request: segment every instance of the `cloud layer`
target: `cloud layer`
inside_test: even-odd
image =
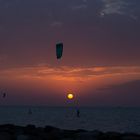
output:
[[[133,15],[133,10],[131,6],[133,5],[131,1],[123,0],[102,0],[102,1],[104,4],[103,8],[104,7],[100,13],[101,16],[104,16],[112,14],[125,15],[126,15],[131,18],[136,20],[138,18],[134,13]]]
[[[123,77],[120,79],[120,83],[122,81],[136,80],[140,78],[140,68],[139,66],[135,67],[137,66],[124,66],[100,67],[73,67],[63,66],[59,67],[41,66],[37,66],[35,67],[30,67],[14,68],[3,70],[0,71],[0,75],[2,79],[7,78],[5,79],[11,78],[29,80],[37,79],[42,80],[51,80],[55,82],[60,81],[63,83],[64,82],[87,82],[91,82],[98,78],[102,78],[105,82],[107,80],[104,78],[110,77],[114,78],[114,80],[118,77]],[[124,76],[124,80],[123,78]]]
[[[30,67],[12,68],[0,70],[0,80],[1,90],[7,92],[8,96],[7,100],[4,104],[42,104],[57,105],[55,104],[64,105],[65,103],[65,97],[68,92],[74,92],[76,96],[80,102],[78,102],[82,105],[119,105],[117,104],[125,105],[132,104],[130,105],[138,104],[138,102],[129,102],[133,96],[132,91],[135,91],[135,95],[137,98],[139,89],[138,83],[133,81],[140,81],[140,66],[134,67],[126,66],[128,67],[120,66],[114,67],[116,66],[110,67],[69,67],[67,66],[55,67],[49,66],[36,66]],[[121,101],[126,101],[124,103]],[[126,83],[133,83],[129,84]]]

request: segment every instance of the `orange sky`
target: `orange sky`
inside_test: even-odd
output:
[[[52,99],[53,104],[56,98],[60,99],[61,100],[57,103],[61,102],[65,103],[65,98],[67,93],[69,92],[73,92],[77,97],[78,98],[83,98],[87,96],[91,97],[98,96],[93,92],[98,91],[100,95],[100,90],[111,87],[112,86],[119,85],[132,81],[139,80],[140,78],[140,67],[132,67],[127,66],[121,67],[115,66],[117,67],[68,67],[64,66],[60,67],[42,66],[35,66],[33,67],[10,68],[5,70],[4,69],[0,71],[0,78],[1,76],[0,82],[2,86],[3,84],[3,89],[9,92],[10,96],[25,97],[26,99],[31,96],[37,96],[34,98],[40,98],[40,100],[45,97],[47,103],[49,95]],[[17,88],[20,93],[17,93]],[[10,90],[13,90],[12,93],[10,93]]]

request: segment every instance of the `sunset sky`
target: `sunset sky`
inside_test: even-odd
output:
[[[39,105],[60,106],[67,105],[94,106],[140,106],[140,0],[0,0],[0,85],[1,93],[6,92],[7,96],[5,100],[0,97],[0,105]],[[56,57],[55,46],[57,42],[63,42],[64,46],[64,52],[61,60],[57,60]],[[69,92],[75,93],[75,97],[74,101],[68,101],[66,97]]]

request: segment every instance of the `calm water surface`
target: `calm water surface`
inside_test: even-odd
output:
[[[21,125],[34,124],[38,126],[52,125],[58,127],[68,129],[82,129],[93,130],[97,129],[103,131],[109,131],[130,132],[135,132],[140,133],[140,108],[109,108],[81,107],[80,110],[80,118],[76,118],[76,108],[60,107],[0,107],[0,124],[11,123],[18,124],[16,125]],[[29,114],[29,109],[31,109],[33,114]]]

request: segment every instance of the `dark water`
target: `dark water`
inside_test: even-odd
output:
[[[93,130],[97,129],[103,131],[109,131],[130,132],[135,132],[140,133],[140,108],[105,108],[85,107],[81,107],[80,110],[80,118],[76,118],[76,108],[58,107],[0,107],[0,124],[11,123],[18,124],[16,125],[21,125],[34,124],[38,126],[52,125],[57,127],[69,129],[84,129]],[[31,112],[29,112],[29,109],[31,109]]]

